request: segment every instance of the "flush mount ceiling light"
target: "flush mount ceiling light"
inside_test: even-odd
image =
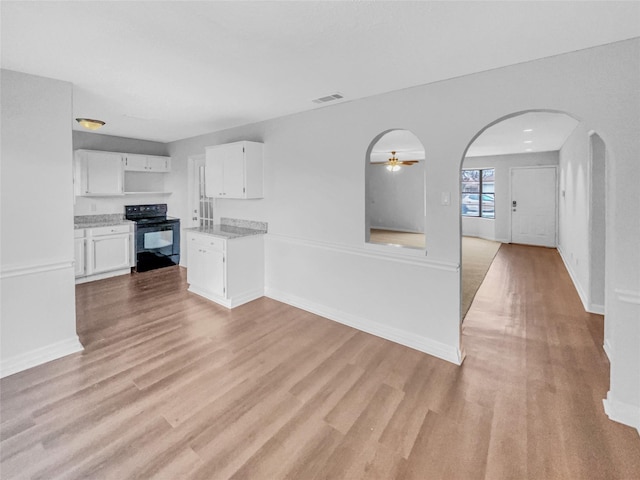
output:
[[[76,118],[76,121],[82,126],[90,130],[94,130],[98,129],[104,125],[105,125],[105,122],[100,120],[91,119],[85,118]]]

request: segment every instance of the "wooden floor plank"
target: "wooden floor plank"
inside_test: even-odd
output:
[[[175,267],[78,285],[76,321],[86,350],[0,380],[0,477],[4,480],[21,478],[206,479],[250,478],[261,479],[489,479],[640,478],[640,438],[635,430],[608,420],[601,405],[609,386],[609,363],[602,349],[603,317],[586,313],[556,250],[504,244],[497,255],[463,323],[463,344],[468,357],[460,367],[266,298],[229,310],[187,292],[185,269]]]

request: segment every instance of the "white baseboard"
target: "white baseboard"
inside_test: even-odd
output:
[[[326,318],[352,327],[365,332],[417,350],[453,363],[460,366],[464,359],[464,352],[460,349],[449,346],[425,337],[421,337],[406,331],[384,325],[323,305],[267,287],[265,291],[265,296]]]
[[[380,226],[370,226],[370,229],[383,230],[396,232],[403,233],[424,234],[424,232],[422,231],[410,230],[408,229],[392,228]]]
[[[489,241],[491,241],[503,243],[509,243],[509,241],[507,240],[498,239],[494,237],[485,235],[473,234],[463,234],[462,236],[464,237],[477,238]]]
[[[590,311],[589,304],[586,293],[584,291],[581,284],[578,281],[577,276],[570,263],[566,257],[560,245],[556,247],[560,255],[562,260],[576,290],[583,305],[583,307],[586,312],[595,313]]]
[[[84,348],[76,335],[74,337],[9,358],[0,362],[0,378],[11,375],[36,366],[83,350]]]
[[[609,340],[610,339],[605,339],[603,345],[603,349],[609,360],[609,362],[611,362],[613,350],[612,346]]]
[[[624,403],[616,400],[609,391],[606,398],[603,402],[605,412],[611,420],[633,427],[640,433],[640,406]]]
[[[605,307],[606,306],[597,304],[591,303],[588,309],[586,310],[590,313],[598,314],[601,315],[605,315]]]
[[[123,275],[127,275],[131,274],[131,267],[126,267],[128,268],[107,272],[103,272],[103,273],[86,276],[76,278],[75,281],[76,284],[80,284],[99,280],[113,277]]]
[[[188,291],[189,291],[220,305],[225,307],[231,309],[257,299],[264,296],[264,289],[257,289],[237,295],[230,299],[218,296],[197,288],[192,285],[188,286]]]

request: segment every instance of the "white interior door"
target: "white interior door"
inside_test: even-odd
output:
[[[511,168],[511,242],[516,243],[549,247],[557,247],[557,170],[555,166],[549,167]]]
[[[189,156],[189,167],[190,171],[188,189],[189,187],[190,208],[189,227],[205,227],[212,226],[214,217],[213,210],[213,205],[214,199],[206,196],[206,176],[205,155]]]

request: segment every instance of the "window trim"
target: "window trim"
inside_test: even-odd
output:
[[[490,220],[495,220],[495,167],[490,167],[486,168],[461,168],[460,189],[460,200],[461,204],[460,213],[461,217],[476,218],[484,218]],[[478,211],[477,215],[465,213],[462,213],[462,203],[463,195],[475,194],[477,192],[463,192],[463,183],[462,174],[466,171],[477,171],[479,180],[478,193]],[[483,210],[482,206],[483,200],[483,196],[484,194],[493,196],[494,202],[494,206],[493,217],[482,215]],[[484,177],[483,172],[488,170],[493,170],[494,174],[494,192],[484,192]]]

